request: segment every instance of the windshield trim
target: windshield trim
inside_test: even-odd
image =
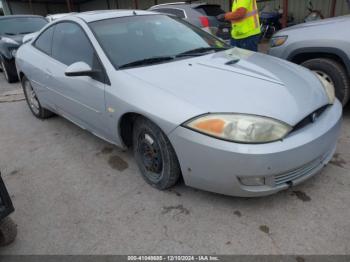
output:
[[[86,22],[95,39],[102,50],[104,54],[108,59],[115,69],[115,70],[119,71],[142,67],[152,66],[167,63],[171,63],[175,62],[179,60],[183,60],[195,58],[193,56],[189,56],[179,57],[172,60],[166,61],[164,61],[160,63],[155,64],[138,66],[126,68],[120,68],[120,66],[114,63],[110,56],[101,44],[98,37],[97,36],[91,25],[97,22],[103,21],[120,19],[133,17],[133,15],[127,15],[129,16],[118,17],[106,18],[94,21],[88,22]],[[154,14],[149,14],[135,15],[138,16],[164,16],[169,17],[173,19],[178,20],[183,23],[189,25],[189,27],[195,27],[200,29],[202,28],[197,27],[194,25],[180,18],[175,17],[172,15],[161,13],[159,13]],[[229,48],[230,46],[221,39],[216,36],[209,33],[203,30],[203,33],[206,34],[220,42],[225,46],[223,47]],[[203,53],[203,56],[210,54],[208,53]],[[221,50],[225,52],[225,49]]]

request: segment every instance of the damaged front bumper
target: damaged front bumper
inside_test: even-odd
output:
[[[196,132],[180,126],[172,132],[169,137],[178,157],[185,183],[190,186],[204,190],[227,195],[246,197],[251,197],[269,195],[300,183],[318,173],[330,160],[335,152],[337,140],[340,132],[342,116],[342,106],[337,100],[334,105],[330,106],[316,121],[291,134],[282,141],[265,144],[239,144],[220,140]]]

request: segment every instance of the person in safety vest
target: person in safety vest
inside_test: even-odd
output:
[[[256,0],[233,0],[232,7],[232,12],[220,15],[216,18],[220,21],[230,21],[232,24],[232,29],[231,34],[232,38],[231,41],[231,45],[237,47],[246,49],[257,52],[258,48],[259,36],[261,32],[260,28],[259,15]]]

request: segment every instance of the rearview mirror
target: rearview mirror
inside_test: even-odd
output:
[[[79,76],[88,76],[92,77],[93,76],[100,71],[94,70],[86,63],[84,62],[76,62],[66,68],[65,75],[70,77]]]

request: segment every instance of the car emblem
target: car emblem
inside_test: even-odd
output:
[[[317,119],[317,113],[313,113],[311,117],[312,122],[315,122]]]

